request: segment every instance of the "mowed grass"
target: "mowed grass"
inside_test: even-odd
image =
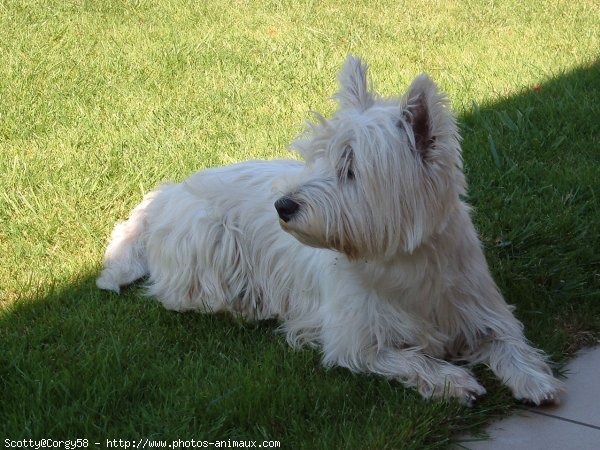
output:
[[[145,192],[164,180],[181,180],[195,170],[247,159],[288,157],[287,144],[298,133],[309,109],[328,114],[336,106],[327,98],[336,91],[335,76],[347,53],[360,54],[368,61],[376,88],[385,95],[399,95],[418,72],[428,72],[450,96],[461,123],[469,196],[491,269],[508,302],[514,304],[530,339],[559,362],[600,336],[600,9],[595,1],[340,2],[60,1],[0,1],[0,439],[86,438],[95,443],[115,438],[280,440],[282,448],[444,448],[456,433],[473,430],[516,407],[508,392],[482,366],[475,369],[489,392],[472,410],[451,402],[426,402],[396,382],[320,366],[318,350],[293,351],[276,332],[275,323],[247,324],[229,317],[169,313],[134,286],[120,296],[98,291],[94,284],[107,238],[115,222],[124,218]]]

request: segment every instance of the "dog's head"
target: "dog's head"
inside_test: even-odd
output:
[[[339,250],[352,258],[389,258],[399,252],[410,253],[445,225],[448,216],[459,203],[459,195],[465,192],[458,132],[454,116],[448,107],[448,100],[427,75],[420,75],[413,81],[405,95],[400,98],[383,98],[374,92],[367,79],[367,68],[358,58],[350,56],[339,74],[340,90],[335,96],[340,106],[332,118],[326,119],[316,113],[316,119],[292,145],[306,160],[305,169],[296,178],[286,180],[285,192],[275,203],[282,228],[307,245]]]

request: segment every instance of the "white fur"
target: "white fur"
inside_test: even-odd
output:
[[[330,120],[319,117],[293,145],[306,161],[254,161],[201,171],[180,184],[166,184],[149,193],[126,221],[115,228],[105,255],[105,267],[97,281],[98,287],[114,291],[148,274],[148,290],[170,310],[210,312],[229,311],[251,319],[279,318],[290,345],[312,344],[322,348],[324,365],[340,365],[358,372],[372,372],[399,379],[426,397],[451,396],[469,403],[485,391],[468,369],[447,361],[455,359],[486,363],[518,398],[538,404],[557,401],[562,384],[554,378],[541,352],[529,346],[517,321],[492,280],[466,204],[459,199],[466,192],[457,127],[446,98],[426,75],[418,76],[401,99],[382,99],[368,87],[366,68],[359,59],[350,57],[340,74],[339,109]],[[274,203],[284,197],[300,205],[298,211],[287,221],[278,218]]]

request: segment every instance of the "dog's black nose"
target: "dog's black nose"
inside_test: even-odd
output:
[[[286,223],[295,215],[298,210],[300,206],[298,203],[289,197],[284,196],[280,198],[276,201],[274,205],[277,211],[280,218]]]

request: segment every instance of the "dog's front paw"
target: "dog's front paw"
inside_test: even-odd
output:
[[[560,381],[549,374],[539,373],[533,376],[523,377],[511,387],[514,397],[518,400],[525,403],[537,406],[548,405],[558,405],[560,402],[560,396],[564,391],[564,384]]]
[[[467,370],[456,367],[449,373],[445,373],[433,386],[426,390],[418,389],[424,397],[431,398],[455,398],[462,404],[468,406],[472,406],[480,396],[486,394],[486,390]]]
[[[482,386],[473,378],[468,385],[457,385],[450,387],[449,385],[449,396],[455,398],[462,404],[470,407],[474,405],[478,398],[486,394],[486,389]]]
[[[464,390],[458,398],[459,402],[465,406],[472,407],[478,399],[478,398],[486,393],[486,389],[481,386],[480,385],[481,389],[476,391],[468,390]]]

